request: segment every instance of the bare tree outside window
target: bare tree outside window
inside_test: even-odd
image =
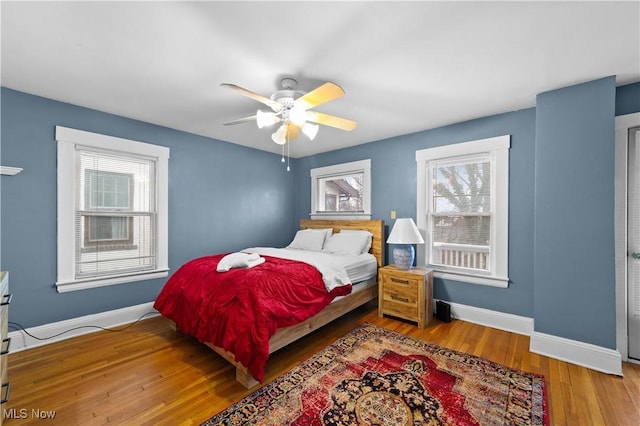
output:
[[[446,164],[435,164],[432,178],[433,186],[433,262],[444,265],[465,267],[477,269],[487,269],[490,243],[491,211],[490,177],[491,164],[488,158],[455,162]]]
[[[364,173],[353,174],[322,179],[320,184],[324,185],[325,211],[337,211],[356,212],[363,211],[363,201],[362,194]]]

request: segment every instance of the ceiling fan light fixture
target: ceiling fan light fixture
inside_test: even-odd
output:
[[[288,116],[290,121],[294,124],[300,127],[304,125],[306,120],[306,110],[298,106],[295,106],[289,110],[289,114]]]
[[[311,111],[311,109],[341,97],[345,94],[344,90],[335,83],[327,82],[308,92],[297,90],[297,82],[291,78],[285,78],[281,80],[282,89],[274,92],[269,98],[231,83],[222,83],[221,86],[234,90],[242,95],[257,101],[269,107],[273,112],[258,110],[255,116],[238,119],[224,124],[237,124],[255,120],[259,129],[278,123],[280,124],[277,130],[271,134],[271,140],[282,147],[282,157],[284,162],[286,145],[288,158],[289,147],[288,143],[298,138],[300,132],[304,133],[310,140],[314,140],[319,130],[319,124],[347,131],[353,130],[358,125],[355,121],[319,112]]]
[[[259,129],[261,129],[264,127],[270,126],[280,121],[279,117],[275,113],[271,112],[265,112],[261,110],[257,110],[256,117],[256,122]]]
[[[306,121],[309,121],[315,123],[317,119],[317,114],[313,111],[311,111],[307,110],[306,112],[305,110],[305,117]]]
[[[317,134],[319,129],[319,125],[310,123],[305,123],[301,129],[304,134],[311,140],[315,138]]]
[[[271,136],[272,140],[277,144],[279,145],[283,145],[286,143],[287,125],[286,123],[280,126]]]

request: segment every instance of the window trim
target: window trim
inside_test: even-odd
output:
[[[419,265],[426,265],[434,270],[434,277],[476,284],[507,288],[509,283],[508,272],[508,227],[509,163],[510,135],[504,135],[495,137],[425,149],[416,151],[417,175],[417,225],[424,238],[426,243],[417,246],[417,260]],[[474,271],[451,269],[437,265],[429,265],[427,253],[430,239],[427,232],[429,228],[428,215],[430,187],[427,183],[429,166],[429,161],[446,159],[452,157],[462,157],[488,153],[491,157],[492,164],[491,177],[492,208],[494,220],[491,235],[491,248],[492,252],[490,272]]]
[[[338,219],[367,220],[371,218],[371,159],[350,162],[310,169],[311,183],[311,208],[310,219]],[[318,181],[325,178],[350,174],[353,173],[363,173],[363,187],[362,191],[363,201],[363,212],[324,212],[318,211],[317,205],[318,191]]]
[[[58,293],[159,278],[168,277],[168,162],[170,150],[166,147],[59,126],[55,127],[55,138],[57,145],[57,278],[56,285]],[[76,146],[119,152],[125,155],[137,155],[156,158],[157,212],[157,236],[156,269],[148,271],[78,279],[74,275],[75,252],[74,207],[76,203],[76,160]]]

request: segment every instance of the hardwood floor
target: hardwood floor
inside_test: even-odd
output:
[[[123,332],[99,332],[9,355],[9,376],[12,386],[9,402],[3,406],[6,425],[50,424],[69,425],[184,425],[199,424],[250,392],[235,382],[235,370],[218,355],[192,338],[173,332],[164,318],[158,317],[139,322]],[[376,306],[366,305],[272,355],[267,368],[265,381],[271,380],[364,322],[394,330],[438,345],[484,357],[507,366],[544,375],[546,380],[551,425],[640,425],[640,365],[623,364],[624,378],[597,372],[553,359],[530,353],[528,337],[456,320],[446,324],[435,320],[423,331],[412,323],[388,318],[378,318]]]

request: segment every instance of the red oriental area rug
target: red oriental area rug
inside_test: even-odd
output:
[[[391,331],[368,324],[364,324],[296,367],[205,422],[203,425],[454,425],[548,425],[548,417],[544,377],[512,369],[475,356],[440,347]]]

